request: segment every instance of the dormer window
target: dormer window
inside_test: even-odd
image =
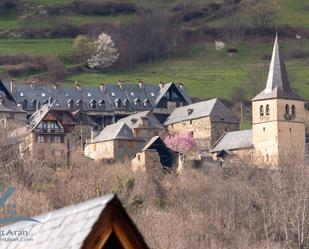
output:
[[[115,106],[118,108],[121,108],[121,101],[118,97],[116,100],[115,98],[114,104],[115,102]]]
[[[37,105],[37,103],[36,99],[33,99],[31,103],[31,107],[34,109],[36,109]]]
[[[289,115],[290,113],[290,108],[288,104],[286,104],[285,109],[285,115]]]
[[[146,98],[143,102],[144,107],[148,107],[149,105],[149,100]]]
[[[68,102],[68,107],[71,109],[75,108],[74,107],[74,101],[71,99],[69,99]]]
[[[82,109],[83,103],[83,101],[79,99],[76,101],[76,104],[78,108],[78,109]]]
[[[262,104],[260,107],[260,115],[261,117],[264,116],[264,106]]]
[[[296,116],[296,109],[295,105],[292,105],[291,110],[293,118],[294,117]]]
[[[139,98],[135,98],[134,101],[134,105],[138,107],[140,106],[140,102],[141,102]]]
[[[93,109],[97,108],[96,107],[96,99],[95,101],[94,99],[90,101],[90,107]]]
[[[103,109],[105,109],[105,101],[103,99],[99,101],[99,107]]]
[[[39,102],[37,102],[36,107],[37,110],[41,108],[41,103]]]
[[[266,115],[269,116],[270,114],[270,107],[267,103],[266,108]]]
[[[125,99],[123,102],[124,107],[127,107],[125,108],[129,107],[129,103],[128,99]]]
[[[28,107],[28,101],[25,99],[24,99],[21,104],[23,109],[27,109]]]

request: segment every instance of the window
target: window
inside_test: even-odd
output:
[[[140,106],[140,99],[139,98],[135,98],[134,101],[134,105],[138,107]]]
[[[105,108],[105,101],[104,100],[100,100],[99,103],[99,107],[103,109]]]
[[[36,109],[37,105],[37,102],[34,98],[31,103],[32,108],[35,109]]]
[[[270,107],[267,103],[266,108],[266,114],[267,116],[270,115]]]
[[[41,135],[37,136],[37,142],[40,143],[44,143],[44,136],[39,136]]]
[[[144,107],[148,107],[149,105],[149,101],[147,97],[143,102]]]
[[[115,106],[118,108],[122,107],[121,106],[121,100],[120,99],[116,99],[115,102]]]
[[[74,107],[74,102],[71,98],[69,101],[68,99],[68,107],[71,109],[75,108]]]
[[[296,115],[296,109],[295,105],[292,105],[291,112],[292,110],[292,116],[295,117]]]
[[[27,109],[28,105],[28,102],[25,98],[22,102],[22,107],[23,109]]]
[[[285,114],[288,115],[290,114],[290,108],[288,104],[285,106]]]
[[[137,157],[138,161],[142,160],[141,159],[140,154],[138,154]]]
[[[129,103],[128,99],[125,99],[123,103],[124,107],[129,107]]]
[[[90,101],[90,107],[93,109],[97,108],[96,107],[96,99],[95,101],[94,99]]]
[[[61,143],[61,136],[54,136],[52,140],[53,143]]]
[[[191,126],[193,121],[191,119],[189,122]]]
[[[76,103],[78,108],[81,109],[82,109],[83,104],[82,100],[78,99]]]
[[[260,107],[260,115],[261,117],[264,116],[264,108],[262,104]]]

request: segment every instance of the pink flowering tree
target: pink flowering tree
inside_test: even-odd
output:
[[[197,149],[197,144],[195,140],[190,132],[184,132],[177,134],[172,136],[172,135],[169,136],[165,138],[164,143],[165,141],[166,146],[175,151],[185,154],[191,151],[193,151]]]

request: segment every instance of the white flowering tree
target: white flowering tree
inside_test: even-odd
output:
[[[88,60],[88,66],[91,68],[102,69],[111,67],[118,59],[119,58],[119,54],[116,48],[112,39],[108,34],[104,33],[102,33],[98,38],[98,39],[95,43],[96,51],[94,55],[89,59]]]

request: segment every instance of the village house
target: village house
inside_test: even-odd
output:
[[[0,247],[3,249],[20,249],[22,244],[22,249],[30,249],[37,248],[48,249],[46,248],[59,249],[67,248],[76,249],[142,249],[148,249],[146,242],[136,226],[129,216],[119,200],[113,193],[102,197],[86,201],[72,206],[49,212],[34,218],[34,219],[40,222],[22,221],[0,228],[2,232],[13,231],[22,231],[22,234],[14,235],[2,235],[1,238],[11,238],[12,241],[0,241]],[[17,236],[21,241],[13,241]],[[25,240],[31,238],[31,240]]]
[[[93,131],[93,133],[90,140],[88,140],[85,146],[84,155],[92,159],[97,160],[106,160],[110,162],[120,161],[123,162],[130,161],[133,157],[144,145],[145,141],[139,138],[135,137],[131,129],[124,123],[118,123],[106,126],[102,131],[98,132]]]
[[[167,147],[163,141],[159,136],[156,136],[149,140],[149,141],[134,157],[131,162],[132,169],[135,171],[139,170],[143,172],[147,170],[155,169],[159,169],[164,168],[169,170],[173,168],[172,167],[177,165],[179,159],[178,154]]]
[[[177,108],[174,110],[164,123],[169,133],[173,135],[183,132],[191,132],[193,137],[197,142],[200,150],[209,150],[214,144],[218,139],[223,134],[228,131],[239,130],[239,118],[227,107],[218,99],[213,99],[209,100],[200,102]]]
[[[65,86],[60,86],[60,84],[56,84],[52,86],[36,84],[18,84],[13,81],[2,85],[3,90],[10,93],[15,102],[22,107],[29,117],[44,104],[48,103],[50,99],[55,102],[55,106],[59,109],[72,111],[81,110],[94,120],[98,125],[105,126],[116,122],[120,119],[135,113],[148,110],[153,110],[153,112],[161,122],[177,107],[191,104],[191,100],[183,84],[177,86],[173,83],[164,84],[162,81],[160,84],[145,84],[142,80],[137,84],[126,84],[120,80],[117,85],[101,83],[99,87],[84,87],[77,82],[75,87]]]
[[[79,149],[83,150],[83,146],[86,141],[86,138],[90,138],[91,131],[91,127],[96,125],[85,113],[72,113],[67,111],[59,110],[54,106],[54,103],[48,103],[43,105],[40,109],[33,113],[32,115],[28,120],[28,127],[26,128],[26,132],[20,144],[20,152],[23,156],[28,154],[32,157],[49,158],[53,160],[58,164],[68,164],[69,157],[69,153],[74,150]]]
[[[121,119],[117,122],[119,123],[123,122],[124,123],[132,130],[135,137],[148,141],[149,140],[155,136],[165,137],[167,134],[167,132],[165,128],[156,117],[153,113],[152,111],[146,111],[142,112],[137,113]]]
[[[26,112],[17,106],[15,101],[8,90],[7,92],[6,89],[1,81],[0,82],[0,127],[16,127],[20,127],[25,125],[26,123]]]
[[[252,148],[247,154],[253,155],[252,158],[256,164],[264,164],[276,166],[282,165],[288,160],[303,160],[305,156],[305,116],[304,101],[297,94],[293,92],[290,86],[287,73],[285,67],[284,60],[279,48],[278,37],[276,37],[274,45],[270,67],[267,81],[266,88],[252,100],[252,131],[245,131],[242,138],[238,135],[231,133],[226,133],[216,144],[212,151],[215,157],[225,154],[223,151],[236,154],[245,149]]]

